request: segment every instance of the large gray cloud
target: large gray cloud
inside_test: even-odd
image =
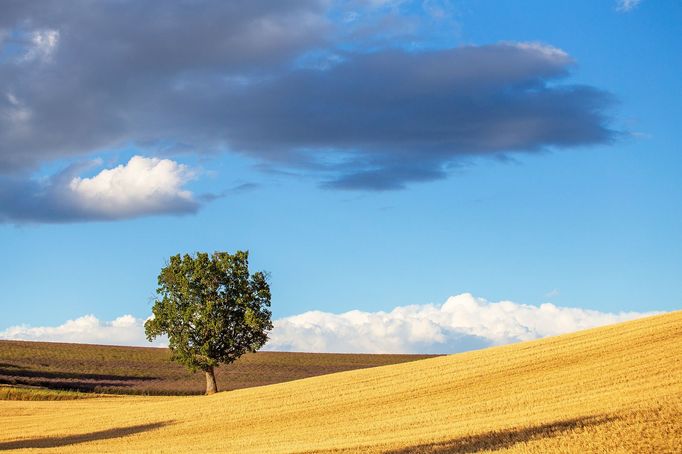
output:
[[[508,152],[533,152],[552,147],[566,147],[608,142],[615,133],[608,128],[604,111],[611,102],[609,95],[592,87],[552,83],[568,74],[572,61],[563,51],[546,46],[517,43],[465,47],[446,50],[416,53],[390,51],[348,56],[347,60],[327,70],[305,69],[226,93],[220,102],[242,106],[236,116],[222,110],[214,120],[229,118],[224,124],[225,138],[236,149],[254,152],[274,162],[286,155],[289,162],[330,174],[325,184],[330,187],[368,189],[397,189],[407,182],[437,179],[446,175],[448,167],[468,157],[501,155]]]
[[[321,43],[326,25],[321,2],[313,0],[202,2],[107,1],[95,2],[73,0],[68,2],[3,2],[0,6],[0,28],[11,35],[5,40],[0,59],[0,170],[10,171],[41,163],[46,159],[89,153],[96,150],[150,140],[164,142],[180,116],[163,110],[186,82],[204,78],[254,75],[286,63],[300,53]],[[182,103],[202,102],[190,95]],[[190,115],[203,113],[195,109]]]
[[[612,99],[603,90],[561,82],[569,75],[573,62],[565,52],[541,44],[508,43],[416,52],[382,47],[370,53],[342,51],[324,1],[284,1],[272,2],[246,1],[162,2],[133,1],[101,2],[4,2],[0,8],[0,28],[4,37],[0,54],[0,171],[16,176],[57,158],[91,155],[99,151],[133,144],[146,152],[190,151],[204,153],[229,150],[253,157],[265,167],[315,175],[324,187],[380,190],[402,188],[407,183],[445,178],[450,168],[470,158],[603,143],[614,139],[606,114]],[[316,50],[326,57],[320,64],[309,64]]]

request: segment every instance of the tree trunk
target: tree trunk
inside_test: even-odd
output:
[[[206,377],[206,395],[213,394],[217,392],[217,386],[215,376],[214,369],[211,365],[211,367],[205,371]]]

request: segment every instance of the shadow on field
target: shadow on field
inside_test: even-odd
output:
[[[156,429],[170,424],[170,422],[161,422],[105,430],[83,434],[58,437],[45,437],[5,442],[0,442],[0,450],[49,448],[62,447],[80,443],[123,437]]]
[[[159,378],[151,376],[144,376],[117,374],[100,374],[73,372],[34,370],[19,366],[0,364],[0,375],[31,378],[60,379],[76,379],[97,380],[120,381],[126,381],[131,380],[142,381],[155,380]]]
[[[440,442],[412,446],[395,450],[387,451],[393,454],[422,453],[474,453],[486,450],[498,450],[511,447],[516,444],[538,439],[549,438],[574,429],[604,424],[617,419],[616,417],[594,416],[563,420],[541,425],[525,428],[496,431]]]
[[[37,386],[52,389],[71,390],[85,392],[96,392],[106,389],[123,389],[139,387],[144,383],[158,381],[158,377],[128,374],[106,373],[87,373],[34,369],[30,367],[0,363],[0,383],[5,384],[23,386]]]

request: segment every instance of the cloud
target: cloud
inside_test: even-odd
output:
[[[54,52],[58,44],[60,35],[58,30],[35,30],[30,33],[30,42],[31,42],[22,58],[22,61],[40,60],[42,61],[49,60]]]
[[[24,53],[42,57],[0,60],[0,173],[13,174],[59,158],[94,155],[97,151],[132,145],[149,155],[174,146],[196,153],[231,152],[248,156],[265,169],[312,175],[323,187],[335,189],[390,190],[447,177],[453,168],[476,158],[607,143],[618,136],[609,126],[610,94],[593,87],[566,82],[575,64],[566,52],[543,43],[505,43],[444,49],[412,48],[393,34],[405,28],[401,8],[378,8],[387,18],[377,30],[351,37],[327,17],[334,8],[328,1],[206,1],[197,3],[111,2],[82,3],[75,0],[66,4],[18,2],[3,8],[0,29],[11,29]],[[356,2],[358,14],[376,4]],[[324,58],[320,64],[303,64],[317,54]]]
[[[184,121],[180,112],[163,110],[169,107],[166,98],[175,99],[174,93],[192,91],[187,97],[181,97],[190,115],[200,113],[194,103],[205,108],[212,106],[196,86],[210,85],[227,79],[261,75],[287,65],[301,53],[324,44],[329,26],[325,14],[326,0],[233,1],[205,0],[194,2],[140,2],[133,0],[92,2],[84,0],[66,2],[12,2],[1,5],[0,30],[8,30],[12,45],[0,49],[0,89],[9,90],[35,114],[20,131],[5,121],[5,109],[0,92],[0,171],[6,172],[39,165],[52,159],[89,154],[94,151],[134,143],[141,145],[148,141],[185,138],[174,137],[172,128]]]
[[[451,297],[443,304],[400,306],[389,312],[368,312],[356,310],[340,314],[314,311],[276,320],[265,350],[284,351],[383,353],[453,353],[556,335],[637,318],[654,314],[633,312],[609,313],[579,308],[559,307],[552,304],[537,306],[519,304],[508,301],[491,302],[466,293]],[[34,327],[22,326],[12,327],[0,332],[0,338],[13,339],[147,345],[143,333],[143,320],[125,316],[110,322],[101,322],[92,316],[86,316],[55,327]]]
[[[560,307],[548,303],[537,306],[519,304],[508,301],[492,302],[466,293],[451,297],[441,305],[417,305],[397,307],[389,312],[372,312],[354,311],[338,314],[314,311],[278,320],[266,348],[272,350],[379,353],[450,353],[541,338],[636,318],[652,314],[631,312],[614,314],[578,308]]]
[[[103,170],[91,177],[82,177],[77,175],[85,166],[73,166],[49,178],[40,180],[0,178],[0,222],[63,222],[125,219],[158,214],[183,214],[195,212],[200,206],[191,193],[183,186],[195,177],[195,173],[187,166],[168,159],[150,158],[134,155],[127,164]]]
[[[327,70],[299,70],[278,78],[252,84],[235,93],[227,93],[224,104],[245,106],[226,128],[226,138],[234,148],[250,152],[276,166],[287,166],[318,174],[328,188],[376,190],[399,189],[410,183],[444,178],[453,166],[478,157],[499,157],[511,152],[529,152],[610,142],[616,133],[608,128],[605,112],[612,101],[610,95],[590,87],[552,83],[566,76],[574,62],[566,53],[556,48],[536,43],[501,43],[487,46],[469,46],[452,49],[415,53],[394,50],[352,56]]]
[[[641,2],[641,0],[617,0],[617,4],[616,8],[618,12],[624,12],[622,13],[628,12],[636,8]]]
[[[113,345],[165,346],[165,339],[160,338],[151,345],[144,336],[144,320],[136,318],[131,315],[125,315],[108,322],[101,321],[93,315],[86,315],[73,320],[70,320],[59,326],[53,327],[44,327],[14,326],[0,332],[0,338],[6,339],[59,342],[83,343]]]

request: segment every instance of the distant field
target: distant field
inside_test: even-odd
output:
[[[35,388],[22,386],[0,385],[0,400],[11,400],[34,401],[71,400],[100,397],[105,395],[91,393],[84,393],[72,391],[55,390],[51,389]]]
[[[552,453],[679,453],[682,442],[682,312],[677,312],[543,340],[376,368],[351,371],[207,396],[171,397],[122,396],[54,402],[0,401],[0,449],[31,453],[40,448],[51,448],[48,452],[176,452],[299,453],[304,452],[477,453],[481,452]]]
[[[205,389],[205,376],[200,373],[192,374],[183,367],[170,361],[170,354],[167,349],[14,341],[0,341],[0,384],[38,386],[53,389],[103,393],[168,395],[187,394],[202,394]],[[430,357],[430,355],[377,355],[264,352],[245,355],[232,365],[222,366],[216,370],[219,390],[231,390],[277,383],[337,372],[400,363]]]

